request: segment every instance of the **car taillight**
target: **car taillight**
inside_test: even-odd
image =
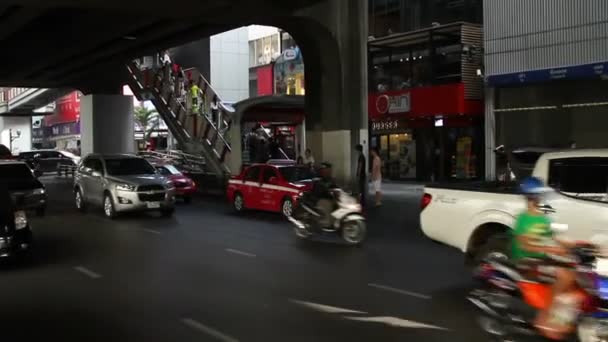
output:
[[[425,193],[422,198],[421,201],[421,207],[422,211],[424,209],[431,203],[432,199],[432,195]]]

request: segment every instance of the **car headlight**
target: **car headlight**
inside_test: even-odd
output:
[[[45,193],[45,189],[43,188],[40,188],[33,190],[32,194],[35,195],[44,195]]]
[[[117,184],[116,186],[116,190],[123,191],[127,191],[132,192],[136,190],[136,186],[128,184]]]
[[[27,217],[25,212],[23,211],[16,211],[14,215],[15,219],[15,227],[17,230],[26,228],[28,225]]]
[[[175,186],[173,182],[169,181],[170,182],[165,183],[165,189],[170,191],[175,189]]]

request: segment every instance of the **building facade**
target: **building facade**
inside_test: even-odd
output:
[[[370,5],[370,36],[368,44],[369,58],[369,107],[370,147],[378,149],[383,161],[383,174],[390,179],[443,180],[450,179],[476,179],[482,175],[484,146],[483,129],[483,102],[482,79],[477,75],[482,63],[482,33],[479,1],[379,1],[371,0]]]
[[[274,30],[264,30],[265,36],[257,36],[250,33],[250,37],[255,37],[249,43],[249,87],[250,97],[263,96],[276,94],[279,95],[305,95],[304,60],[301,52],[294,40],[289,33],[274,28]]]
[[[494,146],[504,145],[508,148],[531,146],[562,148],[573,146],[593,148],[608,147],[604,129],[608,124],[608,25],[608,2],[601,0],[574,2],[566,0],[542,1],[484,0],[484,28],[486,95],[486,138],[487,142],[486,165],[486,178],[495,179],[496,165],[492,151]]]

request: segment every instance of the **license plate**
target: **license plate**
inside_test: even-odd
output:
[[[147,208],[152,209],[156,209],[160,208],[160,203],[158,202],[148,202],[147,204]]]

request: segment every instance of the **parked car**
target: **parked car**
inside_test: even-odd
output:
[[[174,212],[175,188],[166,178],[159,174],[153,166],[144,159],[133,155],[115,155],[91,154],[82,160],[75,174],[74,187],[74,192],[76,207],[83,212],[89,204],[102,206],[105,216],[109,218],[115,218],[119,213],[133,211],[160,211],[163,216],[171,216]]]
[[[279,212],[288,217],[292,214],[294,206],[296,205],[299,194],[312,188],[312,181],[313,175],[309,168],[297,166],[292,164],[273,165],[269,164],[254,164],[244,169],[240,175],[233,177],[229,180],[226,193],[228,201],[232,204],[235,211],[240,212],[246,209],[251,209],[275,212]]]
[[[3,227],[0,233],[0,258],[9,258],[21,256],[25,253],[29,251],[32,243],[32,231],[26,214],[23,210],[22,197],[15,201],[6,187],[9,183],[3,179],[0,185],[0,226]]]
[[[75,168],[78,164],[81,158],[67,151],[51,150],[36,150],[34,151],[22,152],[18,154],[18,159],[27,163],[38,175],[42,175],[46,173],[55,172],[60,173],[63,168]]]
[[[0,159],[14,159],[14,157],[11,152],[9,148],[2,144],[0,144]]]
[[[507,232],[513,227],[516,216],[525,209],[525,201],[518,192],[517,184],[507,185],[498,185],[494,183],[483,183],[479,184],[436,184],[426,186],[422,200],[421,225],[422,230],[427,237],[462,250],[465,254],[468,260],[481,260],[488,256],[504,257],[508,245]],[[541,179],[555,191],[545,196],[542,209],[552,221],[563,224],[567,224],[569,228],[565,235],[576,240],[588,240],[595,234],[608,231],[608,149],[596,150],[572,150],[542,154],[535,165],[532,175]]]
[[[47,196],[45,187],[34,175],[33,171],[23,162],[6,160],[8,161],[0,161],[0,179],[12,196],[14,201],[20,203],[21,210],[34,210],[38,216],[44,216],[47,204]]]
[[[176,197],[181,198],[187,203],[190,203],[193,195],[197,192],[197,187],[195,182],[190,178],[186,176],[174,166],[169,164],[164,165],[157,165],[156,168],[159,173],[173,183],[175,190]]]

